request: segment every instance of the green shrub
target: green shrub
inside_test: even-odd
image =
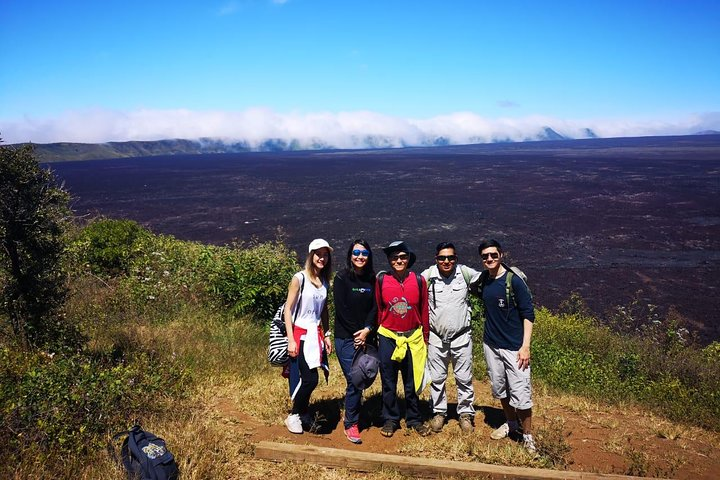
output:
[[[707,359],[715,362],[720,363],[720,341],[715,341],[705,347],[702,351],[702,355]]]
[[[151,234],[136,222],[129,220],[97,219],[86,226],[72,242],[71,249],[80,264],[84,264],[92,273],[106,277],[127,274],[133,261],[142,253],[143,243]]]
[[[127,427],[132,420],[161,411],[170,395],[177,395],[184,384],[185,373],[177,366],[140,352],[122,362],[111,362],[107,359],[78,355],[68,356],[18,352],[3,348],[0,352],[0,415],[4,433],[0,453],[4,462],[10,462],[13,456],[31,447],[38,449],[41,453],[59,457],[65,454],[80,455],[101,447],[107,432]]]
[[[158,318],[170,318],[180,304],[189,301],[199,301],[227,309],[234,315],[249,315],[264,324],[285,299],[290,278],[299,268],[296,256],[282,241],[220,247],[181,241],[171,236],[154,235],[133,222],[125,220],[99,220],[90,224],[72,242],[75,261],[97,275],[122,277],[124,286],[132,293],[138,308],[142,311],[156,312]]]
[[[720,360],[712,355],[713,347],[698,349],[693,344],[680,340],[685,333],[681,330],[677,335],[678,325],[672,318],[655,322],[652,333],[647,327],[642,331],[648,335],[635,335],[614,333],[591,318],[575,314],[555,315],[545,309],[539,309],[533,332],[533,373],[538,379],[555,388],[609,401],[620,400],[637,402],[674,420],[692,421],[705,427],[716,429],[720,413]]]
[[[255,243],[242,247],[207,250],[200,259],[200,269],[207,273],[206,281],[210,292],[218,297],[233,314],[251,315],[258,323],[266,324],[286,298],[288,285],[293,274],[299,270],[296,254],[280,241],[264,243]]]
[[[201,256],[205,250],[221,247],[208,247],[195,243],[180,241],[171,236],[151,235],[142,240],[138,246],[138,252],[129,269],[129,273],[122,281],[123,286],[128,289],[135,301],[136,308],[142,312],[146,312],[157,320],[171,319],[186,304],[211,302],[207,294],[207,280],[205,272],[199,264]]]

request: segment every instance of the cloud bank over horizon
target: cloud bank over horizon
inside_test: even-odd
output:
[[[547,127],[567,138],[608,137],[624,137],[693,134],[709,130],[720,131],[720,112],[705,112],[672,119],[562,119],[539,115],[520,117],[487,118],[472,112],[456,112],[424,119],[405,118],[368,111],[297,113],[279,113],[267,108],[251,108],[240,112],[210,111],[141,109],[127,112],[105,109],[69,111],[57,116],[45,118],[26,117],[13,120],[0,120],[0,136],[4,143],[32,142],[37,144],[58,142],[95,143],[173,139],[195,140],[209,138],[230,142],[245,142],[254,148],[270,138],[298,142],[303,146],[321,145],[337,148],[365,148],[367,137],[383,138],[385,146],[414,146],[431,144],[439,139],[448,144],[488,143],[498,141],[520,141],[538,139]]]

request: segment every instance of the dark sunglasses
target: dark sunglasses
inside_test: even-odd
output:
[[[403,261],[407,261],[409,259],[409,255],[407,254],[401,254],[399,255],[393,255],[390,259],[391,262]]]
[[[498,259],[500,254],[496,252],[489,252],[491,253],[487,253],[481,254],[481,258],[484,260],[486,260],[491,257],[493,259]]]
[[[450,262],[454,262],[458,259],[456,255],[439,255],[435,257],[438,262],[442,262],[446,261]]]
[[[352,250],[352,255],[357,256],[361,256],[368,257],[370,253],[369,251],[365,249],[361,250],[357,249],[353,249],[355,250]]]

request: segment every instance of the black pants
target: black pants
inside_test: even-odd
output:
[[[291,375],[293,375],[293,369],[297,369],[300,379],[300,385],[296,393],[293,401],[292,414],[303,414],[307,413],[311,395],[318,384],[319,380],[318,368],[310,369],[305,359],[303,349],[305,341],[301,341],[299,345],[299,355],[291,360]]]
[[[422,423],[422,419],[419,406],[419,398],[416,392],[414,381],[412,355],[409,349],[404,359],[398,363],[390,359],[396,346],[395,341],[382,335],[378,335],[379,340],[380,371],[382,383],[382,416],[385,421],[393,421],[398,428],[401,416],[397,395],[398,372],[402,375],[404,389],[406,409],[405,415],[406,425],[410,427]]]

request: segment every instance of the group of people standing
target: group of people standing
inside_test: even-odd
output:
[[[334,342],[329,327],[327,299],[330,286],[333,248],[324,239],[316,239],[310,243],[304,269],[293,276],[289,286],[284,317],[288,338],[289,366],[288,370],[292,410],[284,422],[290,432],[301,434],[311,422],[308,413],[310,397],[318,383],[320,367],[327,373],[327,357],[334,349],[346,380],[344,430],[349,442],[361,443],[359,424],[363,388],[370,384],[358,381],[357,361],[359,354],[373,355],[382,383],[382,436],[390,437],[400,428],[401,414],[397,392],[398,377],[402,378],[405,403],[405,426],[423,436],[441,431],[447,421],[448,406],[446,388],[448,369],[452,363],[457,389],[457,411],[460,428],[465,433],[473,432],[475,413],[472,362],[472,345],[470,294],[478,295],[483,300],[485,321],[483,347],[493,396],[500,400],[507,421],[489,435],[495,440],[516,435],[530,452],[537,450],[532,435],[532,402],[530,378],[530,347],[534,314],[532,299],[525,281],[503,264],[503,247],[495,240],[484,241],[478,248],[484,269],[480,271],[458,263],[455,246],[447,241],[437,244],[434,264],[419,274],[411,270],[417,257],[404,241],[395,241],[382,249],[391,268],[376,273],[370,244],[362,239],[355,239],[348,248],[345,267],[336,275],[332,284],[335,311]],[[433,416],[426,422],[421,413],[419,395],[428,383],[430,387]]]

